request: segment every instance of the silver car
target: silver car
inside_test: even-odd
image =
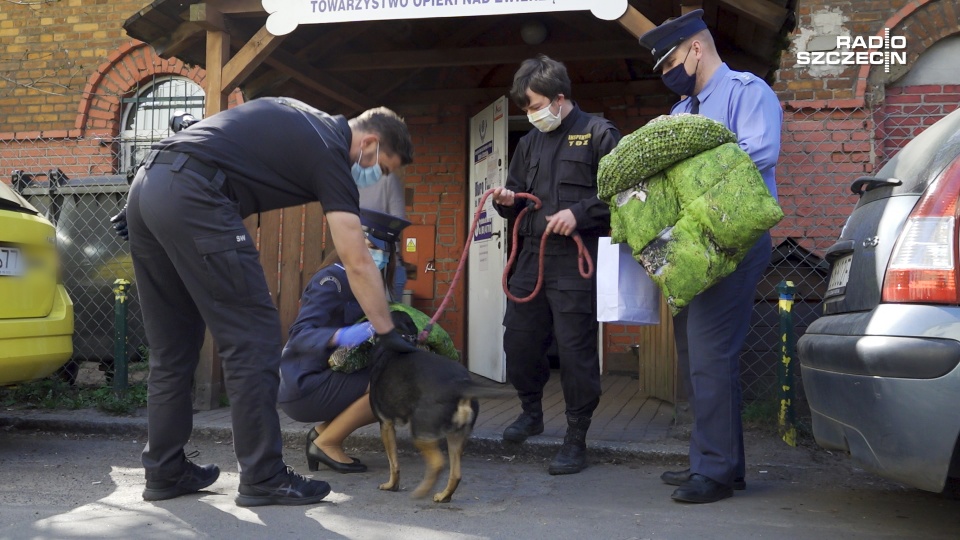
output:
[[[868,471],[926,491],[940,492],[955,485],[960,473],[958,442],[960,426],[960,269],[958,262],[960,181],[960,109],[932,125],[897,153],[874,177],[858,178],[850,188],[861,197],[836,243],[825,252],[832,269],[822,315],[797,343],[804,388],[812,414],[812,428],[818,445],[847,452]]]

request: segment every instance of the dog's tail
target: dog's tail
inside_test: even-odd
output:
[[[473,407],[470,398],[463,398],[459,400],[457,408],[452,418],[453,424],[459,428],[466,426],[472,426],[475,420]]]

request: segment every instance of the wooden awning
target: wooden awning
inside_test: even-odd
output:
[[[524,59],[542,53],[566,62],[578,97],[600,97],[664,93],[657,74],[652,72],[650,57],[624,25],[596,18],[589,12],[568,12],[301,25],[287,36],[274,37],[264,28],[267,14],[258,0],[157,0],[128,19],[123,26],[130,36],[150,44],[161,57],[174,57],[207,69],[208,102],[219,108],[212,83],[227,92],[239,86],[247,99],[270,95],[285,95],[302,99],[322,109],[348,115],[379,104],[406,111],[427,104],[484,104],[507,91],[516,67]],[[697,7],[705,9],[705,19],[715,35],[722,56],[731,66],[767,78],[778,66],[782,37],[792,29],[794,17],[785,0],[631,0],[631,6],[638,17],[653,25]],[[209,58],[219,58],[221,66],[209,66]]]

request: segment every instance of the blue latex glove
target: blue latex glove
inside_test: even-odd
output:
[[[110,218],[110,222],[112,223],[117,235],[124,240],[129,240],[129,234],[127,226],[126,211],[126,205],[118,214]]]
[[[344,327],[338,330],[334,336],[333,341],[334,346],[339,347],[345,347],[350,348],[355,347],[371,339],[375,334],[375,330],[370,322],[364,322],[350,326]]]

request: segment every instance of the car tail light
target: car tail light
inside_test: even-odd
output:
[[[960,303],[958,279],[957,243],[958,239],[957,220],[958,200],[960,196],[960,159],[955,159],[943,173],[927,188],[909,216],[895,245],[883,279],[882,300],[888,302],[955,304]]]

